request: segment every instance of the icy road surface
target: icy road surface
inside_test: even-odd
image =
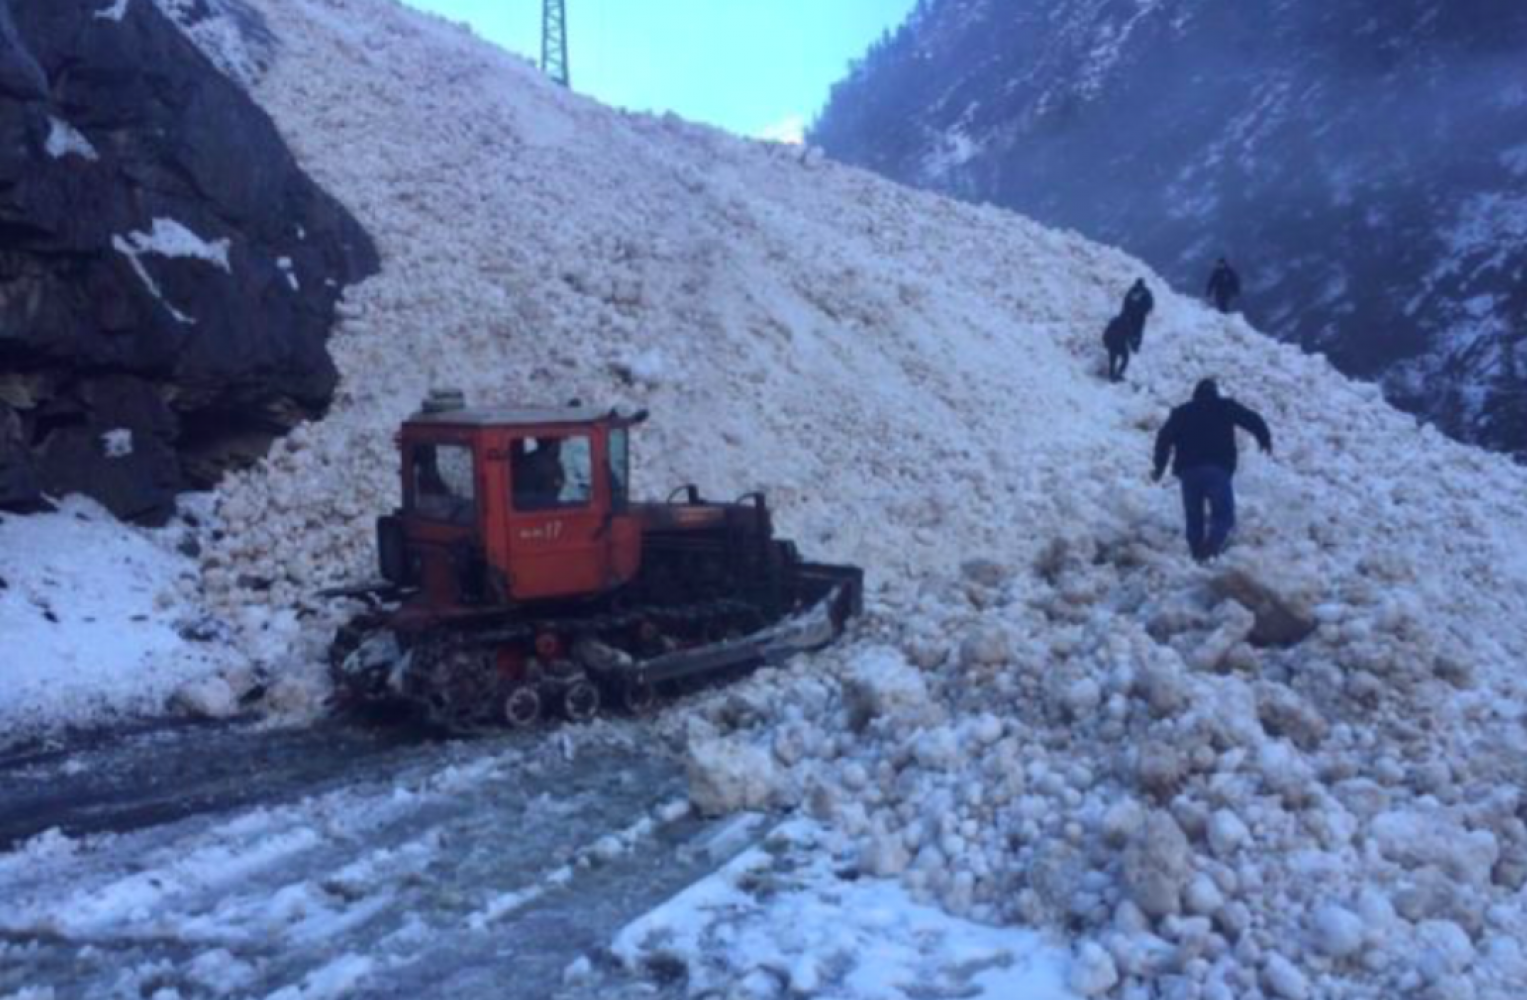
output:
[[[133,733],[107,747],[87,745],[0,759],[0,996],[100,997],[329,996],[575,997],[593,983],[563,983],[566,968],[592,955],[598,979],[607,975],[597,964],[620,929],[751,846],[750,834],[690,817],[679,767],[648,747],[639,727],[603,724],[580,731],[438,743],[405,742],[395,735],[336,728],[281,732],[195,727]]]

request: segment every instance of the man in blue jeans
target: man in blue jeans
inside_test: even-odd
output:
[[[1236,523],[1233,478],[1238,460],[1235,430],[1239,427],[1253,434],[1264,453],[1272,453],[1271,433],[1261,416],[1232,399],[1221,397],[1214,379],[1204,379],[1197,385],[1191,401],[1175,408],[1159,432],[1155,444],[1153,480],[1160,481],[1170,457],[1173,471],[1180,481],[1185,513],[1187,540],[1194,559],[1201,562],[1220,555]],[[1205,534],[1205,508],[1208,512],[1208,530]]]

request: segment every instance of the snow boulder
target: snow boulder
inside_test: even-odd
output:
[[[1151,814],[1125,850],[1123,862],[1124,883],[1130,898],[1147,915],[1153,917],[1171,916],[1180,912],[1182,893],[1191,874],[1191,850],[1187,837],[1170,813],[1158,811]]]
[[[1083,997],[1103,996],[1119,982],[1119,975],[1114,960],[1108,951],[1095,942],[1085,941],[1076,949],[1067,983],[1071,990]]]
[[[1287,958],[1275,952],[1270,954],[1262,972],[1262,982],[1265,989],[1269,994],[1282,1000],[1306,1000],[1311,995],[1309,981],[1305,974]]]
[[[691,804],[701,813],[707,815],[722,815],[738,811],[764,809],[773,803],[777,786],[777,773],[772,755],[768,749],[754,744],[741,736],[721,737],[702,731],[690,734],[684,760]]]
[[[884,717],[898,717],[910,720],[927,720],[937,715],[923,675],[896,650],[886,647],[871,647],[858,654],[850,665],[843,686],[843,696],[852,728],[861,729],[874,719]]]
[[[1224,601],[1215,609],[1213,622],[1214,629],[1191,654],[1191,665],[1198,671],[1214,671],[1226,669],[1231,666],[1231,654],[1244,642],[1248,640],[1255,629],[1255,614],[1235,601]]]
[[[194,717],[205,719],[224,719],[236,715],[238,708],[238,698],[233,686],[221,676],[212,676],[187,683],[177,690],[172,699],[172,707]]]
[[[1181,712],[1188,700],[1188,691],[1180,668],[1177,664],[1163,660],[1145,664],[1135,676],[1134,691],[1148,706],[1156,717],[1166,717]]]
[[[1219,597],[1234,601],[1254,614],[1254,625],[1249,634],[1249,641],[1256,646],[1288,647],[1299,644],[1316,629],[1317,625],[1310,603],[1303,599],[1290,587],[1277,587],[1266,578],[1255,574],[1247,567],[1233,567],[1217,575],[1212,582],[1212,588]]]
[[[1177,791],[1187,773],[1187,762],[1177,747],[1161,740],[1150,740],[1141,746],[1137,754],[1136,777],[1140,787],[1161,801],[1169,800]]]
[[[998,589],[1005,585],[1013,576],[1012,570],[1001,563],[987,558],[977,558],[963,562],[960,567],[961,576],[968,582],[985,588]]]
[[[993,625],[985,625],[971,632],[961,642],[959,655],[962,666],[969,668],[987,668],[999,666],[1007,662],[1012,656],[1011,641],[1006,631]]]
[[[1493,867],[1500,856],[1499,841],[1490,831],[1467,829],[1440,809],[1419,808],[1411,810],[1391,810],[1375,817],[1368,828],[1369,838],[1383,856],[1396,863],[1409,868],[1433,866],[1466,885],[1480,887],[1489,886]]]
[[[1334,958],[1344,958],[1355,954],[1364,944],[1367,931],[1365,922],[1359,915],[1340,905],[1333,903],[1325,903],[1315,909],[1312,915],[1310,929],[1313,946],[1319,951]]]

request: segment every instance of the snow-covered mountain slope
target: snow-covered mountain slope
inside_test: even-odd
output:
[[[907,26],[869,55],[852,78],[840,84],[812,135],[834,157],[961,197],[1000,204],[1138,253],[1184,290],[1201,293],[1216,256],[1226,252],[1241,268],[1248,290],[1242,304],[1255,326],[1326,353],[1347,373],[1382,382],[1390,398],[1460,438],[1527,455],[1527,418],[1520,344],[1527,327],[1527,135],[1527,8],[1494,0],[1399,0],[1378,4],[1333,4],[1317,0],[1268,0],[1245,4],[1200,4],[1155,0],[1050,0],[1021,4],[973,0],[925,0]]]
[[[1527,477],[1507,463],[1450,444],[1297,349],[1263,342],[1244,324],[1166,295],[1149,330],[1136,388],[1115,389],[1098,379],[1097,331],[1141,266],[1122,254],[1004,213],[915,192],[784,147],[748,142],[675,120],[620,114],[548,85],[527,65],[456,28],[382,1],[262,0],[283,54],[256,92],[317,178],[344,198],[384,245],[386,273],[351,290],[334,348],[345,382],[330,418],[299,430],[258,469],[221,491],[226,534],[207,559],[206,586],[233,604],[292,608],[317,589],[370,572],[372,518],[396,502],[394,429],[433,385],[461,385],[473,399],[590,400],[650,408],[656,414],[639,439],[640,480],[649,494],[691,480],[722,496],[765,487],[806,550],[861,561],[886,586],[983,555],[1025,565],[1060,533],[1175,523],[1174,498],[1145,480],[1151,431],[1201,375],[1221,375],[1228,390],[1266,411],[1280,440],[1279,460],[1246,470],[1247,540],[1336,587],[1363,559],[1445,547],[1454,557],[1427,566],[1442,604],[1469,615],[1481,597],[1451,582],[1482,573],[1496,600],[1513,600],[1524,516],[1513,508]]]
[[[1142,265],[1119,253],[1003,212],[918,193],[795,150],[746,142],[673,120],[619,114],[548,85],[528,66],[457,29],[382,0],[258,0],[280,53],[255,90],[309,170],[356,213],[384,253],[382,274],[351,291],[334,347],[343,385],[329,418],[301,429],[220,493],[221,539],[204,558],[204,588],[266,650],[290,638],[284,669],[315,667],[337,610],[310,597],[322,586],[370,574],[372,518],[396,502],[392,430],[431,386],[460,385],[473,399],[588,400],[651,408],[637,477],[649,495],[690,479],[723,496],[763,486],[806,551],[865,564],[875,587],[858,641],[720,695],[687,715],[697,799],[712,808],[798,804],[862,841],[866,870],[902,876],[914,893],[983,920],[1021,920],[1080,934],[1072,986],[1123,995],[1378,996],[1409,988],[1504,998],[1525,975],[1520,890],[1527,873],[1519,664],[1527,653],[1527,474],[1506,460],[1449,442],[1312,357],[1174,295],[1163,295],[1131,386],[1104,383],[1097,333]],[[1278,443],[1275,460],[1249,456],[1240,477],[1243,526],[1232,558],[1203,571],[1182,551],[1175,491],[1148,482],[1151,433],[1204,374],[1268,416]],[[271,624],[299,607],[299,631]]]

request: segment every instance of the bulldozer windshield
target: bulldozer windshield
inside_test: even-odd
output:
[[[475,512],[474,472],[472,450],[464,445],[444,444],[436,445],[416,445],[412,450],[411,475],[413,508],[421,516],[434,520],[466,525],[473,523]]]
[[[511,465],[512,491],[515,508],[522,511],[531,511],[586,506],[592,498],[592,450],[590,438],[582,434],[558,437],[546,436],[519,439],[513,444]]]

